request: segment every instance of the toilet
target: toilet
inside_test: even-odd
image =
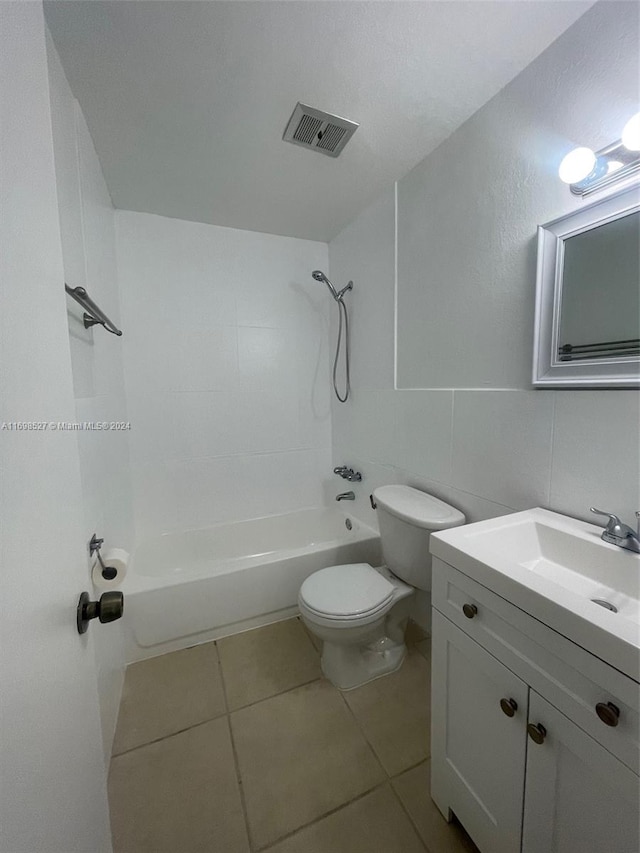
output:
[[[299,592],[298,603],[302,619],[309,630],[323,642],[321,665],[325,676],[340,690],[352,689],[396,670],[402,665],[406,652],[404,636],[414,590],[431,590],[431,556],[429,552],[430,532],[465,524],[465,517],[460,511],[433,496],[404,485],[386,485],[375,490],[372,497],[379,524],[384,566],[375,568],[367,563],[336,565],[316,571],[304,581]]]

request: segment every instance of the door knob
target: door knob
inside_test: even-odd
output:
[[[465,616],[470,619],[474,618],[478,612],[478,607],[474,604],[465,603],[462,608]]]
[[[509,717],[513,717],[518,707],[517,702],[512,698],[502,698],[500,701],[500,706],[505,715]]]
[[[541,745],[544,741],[547,733],[545,727],[541,724],[532,724],[530,723],[527,727],[527,731],[531,739],[537,744]]]
[[[101,623],[107,623],[117,620],[122,616],[124,607],[124,597],[122,591],[110,591],[103,593],[98,601],[91,601],[89,593],[85,591],[81,594],[78,602],[76,620],[78,633],[82,634],[87,631],[90,620],[98,618]]]
[[[606,725],[613,727],[617,726],[619,722],[620,712],[619,708],[611,702],[605,703],[600,702],[596,704],[595,709],[598,716]]]

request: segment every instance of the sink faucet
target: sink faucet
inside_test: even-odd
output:
[[[598,515],[607,516],[609,520],[601,536],[602,540],[608,543],[616,545],[624,549],[640,553],[640,511],[635,511],[638,527],[635,531],[630,527],[622,522],[616,515],[591,507],[590,511]]]
[[[355,494],[352,490],[338,494],[336,497],[336,501],[349,500],[355,500]]]

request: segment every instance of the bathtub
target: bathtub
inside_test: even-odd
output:
[[[287,514],[213,526],[209,528],[163,535],[139,545],[134,552],[127,576],[121,588],[125,595],[124,629],[126,641],[126,658],[129,663],[228,635],[294,615],[297,611],[297,596],[301,583],[314,571],[335,564],[365,561],[377,566],[381,561],[378,532],[336,508],[301,510]]]

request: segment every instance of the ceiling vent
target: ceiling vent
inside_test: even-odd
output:
[[[298,102],[284,132],[283,139],[297,145],[334,157],[338,156],[358,127],[358,123],[315,109]]]

